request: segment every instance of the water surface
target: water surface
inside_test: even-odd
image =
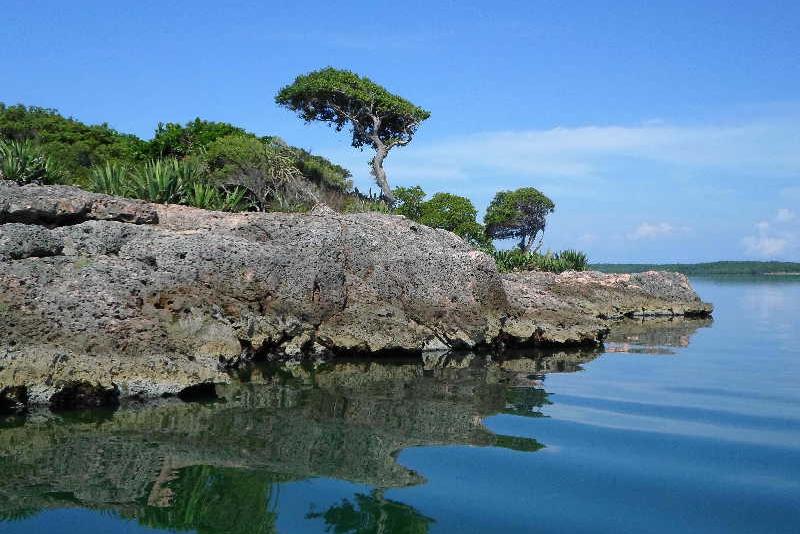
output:
[[[55,415],[44,411],[0,423],[0,532],[197,532],[201,533],[344,532],[798,532],[800,528],[800,283],[765,279],[694,279],[699,294],[716,305],[715,320],[632,322],[613,335],[602,351],[555,352],[529,351],[499,358],[441,354],[414,361],[375,363],[361,361],[258,369],[247,383],[218,387],[215,402],[183,403],[175,399],[116,410]]]

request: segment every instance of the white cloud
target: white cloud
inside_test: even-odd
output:
[[[781,119],[731,126],[674,126],[650,123],[630,126],[601,126],[557,127],[553,129],[485,132],[416,144],[409,148],[393,153],[388,164],[394,177],[415,179],[434,176],[459,180],[467,177],[508,175],[523,178],[555,177],[584,179],[605,176],[614,179],[610,163],[634,160],[664,164],[695,170],[700,174],[705,170],[723,170],[731,174],[757,174],[762,178],[790,176],[800,172],[800,122]]]
[[[743,243],[747,252],[754,255],[766,257],[772,257],[778,255],[786,249],[788,242],[785,238],[775,237],[764,235],[759,236],[751,236],[743,238]]]
[[[756,235],[744,237],[742,243],[747,253],[751,255],[768,258],[772,258],[788,251],[794,242],[794,236],[786,225],[794,219],[794,214],[789,210],[780,209],[775,219],[779,223],[776,228],[769,221],[760,221],[755,224]]]
[[[657,223],[653,223],[643,222],[632,232],[628,234],[628,238],[636,240],[641,239],[650,239],[671,236],[676,232],[676,228],[670,224],[665,222]]]
[[[791,210],[787,208],[780,208],[777,213],[775,218],[777,222],[785,223],[793,221],[796,217],[796,214]]]

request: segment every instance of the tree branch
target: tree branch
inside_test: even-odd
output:
[[[404,146],[408,144],[412,139],[413,134],[413,130],[419,123],[419,121],[414,121],[403,128],[406,137],[407,135],[406,139],[397,138],[392,140],[391,142],[387,143],[387,148],[391,148],[395,146]]]

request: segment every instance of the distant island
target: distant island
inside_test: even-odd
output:
[[[652,270],[678,272],[687,275],[781,275],[800,276],[800,263],[796,262],[760,261],[719,261],[714,262],[687,264],[640,264],[636,263],[628,264],[618,264],[608,263],[591,265],[591,269],[607,273],[638,273]]]

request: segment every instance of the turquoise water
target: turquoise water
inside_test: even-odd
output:
[[[714,321],[658,322],[648,331],[633,322],[614,335],[602,352],[521,353],[507,359],[447,356],[381,364],[353,361],[314,368],[291,366],[256,373],[248,384],[218,388],[217,402],[186,404],[174,401],[104,412],[59,415],[32,413],[27,420],[6,420],[0,428],[0,532],[406,532],[612,532],[795,533],[800,531],[800,283],[776,279],[694,279],[699,294],[716,305]]]

